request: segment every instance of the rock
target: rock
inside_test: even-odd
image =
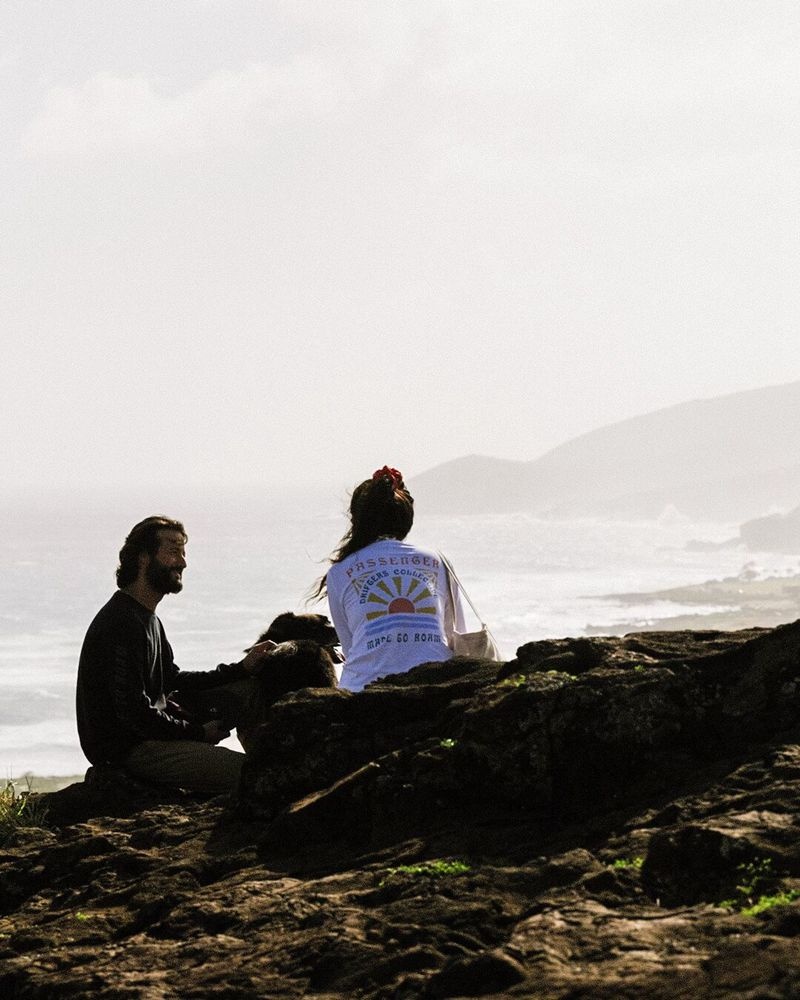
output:
[[[311,837],[321,814],[337,828],[357,820],[361,834],[377,846],[382,836],[441,822],[441,812],[477,816],[498,809],[524,809],[539,822],[566,821],[609,811],[687,779],[702,761],[729,756],[739,743],[760,740],[797,721],[800,710],[800,625],[757,634],[744,633],[739,644],[720,646],[712,635],[705,646],[695,639],[691,656],[680,660],[663,640],[650,647],[642,640],[590,644],[597,667],[578,676],[540,670],[493,680],[486,666],[466,664],[439,679],[429,667],[424,685],[410,671],[403,684],[375,684],[357,697],[339,692],[301,692],[275,706],[271,720],[259,732],[252,761],[244,770],[240,800],[249,813],[278,823],[266,839],[274,846],[283,838],[290,844],[302,829],[305,810]],[[552,662],[552,643],[546,643],[543,661],[528,652],[518,663]],[[340,820],[333,815],[335,801],[343,814]]]
[[[679,828],[656,833],[650,841],[642,873],[644,885],[651,896],[667,906],[674,907],[701,902],[717,903],[735,897],[737,881],[741,881],[739,869],[756,860],[757,852],[745,836],[730,835],[711,826],[688,824]]]
[[[181,803],[194,798],[203,798],[199,794],[169,787],[148,784],[138,780],[119,767],[104,765],[89,767],[83,782],[73,783],[58,791],[45,795],[49,822],[55,826],[63,826],[99,816],[128,816],[139,813],[150,807],[166,803]]]
[[[49,829],[24,829],[0,854],[0,996],[11,998],[290,998],[393,1000],[475,996],[602,1000],[797,997],[800,986],[800,837],[800,622],[769,631],[657,633],[525,644],[510,665],[461,660],[425,665],[354,694],[321,689],[296,692],[278,702],[256,737],[236,798],[209,799],[148,787],[113,772],[91,772],[86,781],[48,796]]]
[[[451,960],[431,981],[427,994],[431,997],[476,996],[499,993],[526,980],[526,974],[522,965],[499,949],[469,957]]]

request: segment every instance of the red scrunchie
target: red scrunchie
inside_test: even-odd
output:
[[[391,481],[394,489],[398,489],[403,487],[403,477],[401,472],[388,466],[384,466],[373,473],[372,480],[378,480],[384,477],[388,477]]]

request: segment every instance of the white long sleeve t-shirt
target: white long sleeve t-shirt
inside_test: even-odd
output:
[[[453,654],[449,644],[453,629],[464,631],[464,618],[458,588],[455,582],[456,606],[451,605],[446,568],[438,554],[395,539],[381,539],[332,565],[326,578],[331,618],[336,628],[346,658],[339,687],[358,692],[367,684],[383,676],[406,671],[423,662],[448,660]]]

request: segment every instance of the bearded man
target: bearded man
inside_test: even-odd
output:
[[[149,517],[133,527],[120,551],[116,579],[119,588],[95,617],[88,630],[80,654],[76,701],[78,732],[83,752],[92,764],[119,766],[139,779],[210,793],[230,792],[236,788],[245,754],[217,746],[235,726],[241,741],[262,718],[263,707],[253,675],[276,645],[268,640],[255,645],[241,662],[219,665],[215,670],[184,672],[176,664],[162,624],[154,611],[165,594],[181,592],[187,535],[181,522],[163,517]]]

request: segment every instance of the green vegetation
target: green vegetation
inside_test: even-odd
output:
[[[530,676],[520,673],[516,673],[500,681],[498,686],[515,687],[519,687],[525,684],[530,680]],[[572,681],[578,680],[577,675],[571,674],[564,671],[550,669],[552,670],[542,671],[541,675]]]
[[[457,740],[450,738],[446,738],[439,741],[439,747],[446,749],[450,749],[454,748],[457,744]]]
[[[434,879],[463,874],[471,870],[471,866],[463,861],[457,860],[450,861],[439,859],[417,864],[399,866],[386,869],[385,874],[379,885],[384,886],[391,880],[395,879],[399,876],[420,876]]]
[[[499,682],[499,686],[518,687],[526,683],[527,678],[525,674],[518,673],[508,677]]]
[[[32,795],[30,781],[25,791],[19,792],[13,780],[7,780],[4,788],[0,789],[0,845],[4,845],[10,841],[18,829],[25,828],[44,827],[47,813],[47,808],[39,797]]]
[[[787,905],[800,897],[800,891],[794,890],[782,891],[773,895],[761,895],[755,903],[751,906],[741,909],[740,913],[745,916],[754,916],[775,906],[782,905]]]
[[[772,859],[764,857],[758,858],[751,862],[738,865],[737,869],[741,882],[736,885],[736,892],[743,898],[750,900],[765,883],[772,881],[776,878],[772,865]]]
[[[767,887],[767,883],[775,881],[771,858],[758,858],[751,862],[739,864],[736,869],[739,880],[735,887],[736,896],[721,901],[718,905],[723,908],[738,911],[755,904],[760,895],[760,890]]]
[[[633,858],[619,858],[614,860],[611,867],[615,869],[625,869],[632,868],[638,870],[642,868],[644,861],[644,857],[640,856],[637,856]]]
[[[633,668],[635,672],[643,672],[647,669],[645,664],[641,664],[640,663],[633,666],[635,667]]]
[[[775,906],[789,904],[800,897],[800,890],[782,890],[774,884],[778,881],[770,858],[758,858],[751,862],[741,864],[737,866],[739,882],[735,887],[736,895],[732,898],[721,901],[718,906],[737,912],[744,916],[754,916]],[[769,888],[772,892],[764,892]]]

